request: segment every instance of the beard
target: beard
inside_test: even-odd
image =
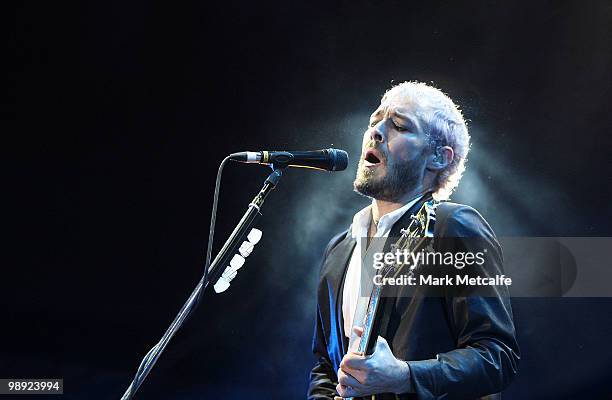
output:
[[[365,167],[363,157],[359,162],[356,178],[353,184],[355,192],[367,197],[379,200],[394,202],[398,201],[409,191],[416,187],[421,178],[420,172],[425,154],[412,160],[402,161],[389,160],[383,150],[378,147],[384,157],[386,172],[383,176],[376,176],[380,174],[380,166],[375,169]]]

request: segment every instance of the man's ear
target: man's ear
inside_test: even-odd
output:
[[[427,170],[437,171],[441,170],[445,168],[452,162],[454,155],[453,149],[449,146],[438,146],[433,153],[429,155],[427,165]]]

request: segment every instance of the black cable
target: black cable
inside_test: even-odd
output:
[[[226,163],[230,160],[230,156],[226,156],[222,161],[218,169],[215,185],[215,189],[213,199],[213,204],[211,212],[210,226],[205,265],[205,270],[203,276],[204,285],[206,284],[208,277],[209,269],[211,261],[215,226],[217,209],[221,178],[224,167]]]

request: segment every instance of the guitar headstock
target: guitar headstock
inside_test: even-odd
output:
[[[426,242],[428,238],[433,238],[436,218],[436,209],[440,203],[434,200],[431,200],[424,203],[416,214],[410,216],[411,220],[407,228],[400,230],[401,236],[397,242],[391,245],[391,251],[402,250],[406,250],[409,252],[415,252]],[[390,275],[392,271],[396,277],[404,265],[395,265],[384,274],[385,276]],[[412,265],[409,269],[414,270],[417,265]]]
[[[416,214],[411,215],[411,221],[408,227],[400,230],[403,238],[408,239],[424,237],[433,237],[433,233],[435,221],[435,211],[439,203],[433,200],[431,200],[424,203]]]

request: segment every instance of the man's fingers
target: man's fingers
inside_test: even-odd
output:
[[[350,373],[350,370],[359,370],[364,369],[364,365],[365,359],[362,355],[355,353],[347,353],[340,364],[340,368],[346,372]]]
[[[355,336],[352,341],[352,343],[349,350],[353,353],[357,354],[361,354],[358,350],[361,343],[361,341],[364,330],[363,328],[357,326],[353,326],[353,332]]]
[[[352,397],[356,397],[360,395],[357,391],[350,387],[344,386],[340,384],[336,385],[336,389],[339,395],[343,398]]]
[[[355,334],[356,333],[358,337],[362,337],[364,331],[363,327],[355,326],[353,326],[353,330]]]
[[[378,336],[376,344],[376,349],[375,351],[379,349],[380,348],[389,348],[389,347],[388,343],[384,337],[380,336]]]
[[[338,380],[341,385],[345,386],[354,387],[355,389],[359,389],[362,387],[361,382],[359,382],[356,378],[351,375],[340,369],[338,371]]]

